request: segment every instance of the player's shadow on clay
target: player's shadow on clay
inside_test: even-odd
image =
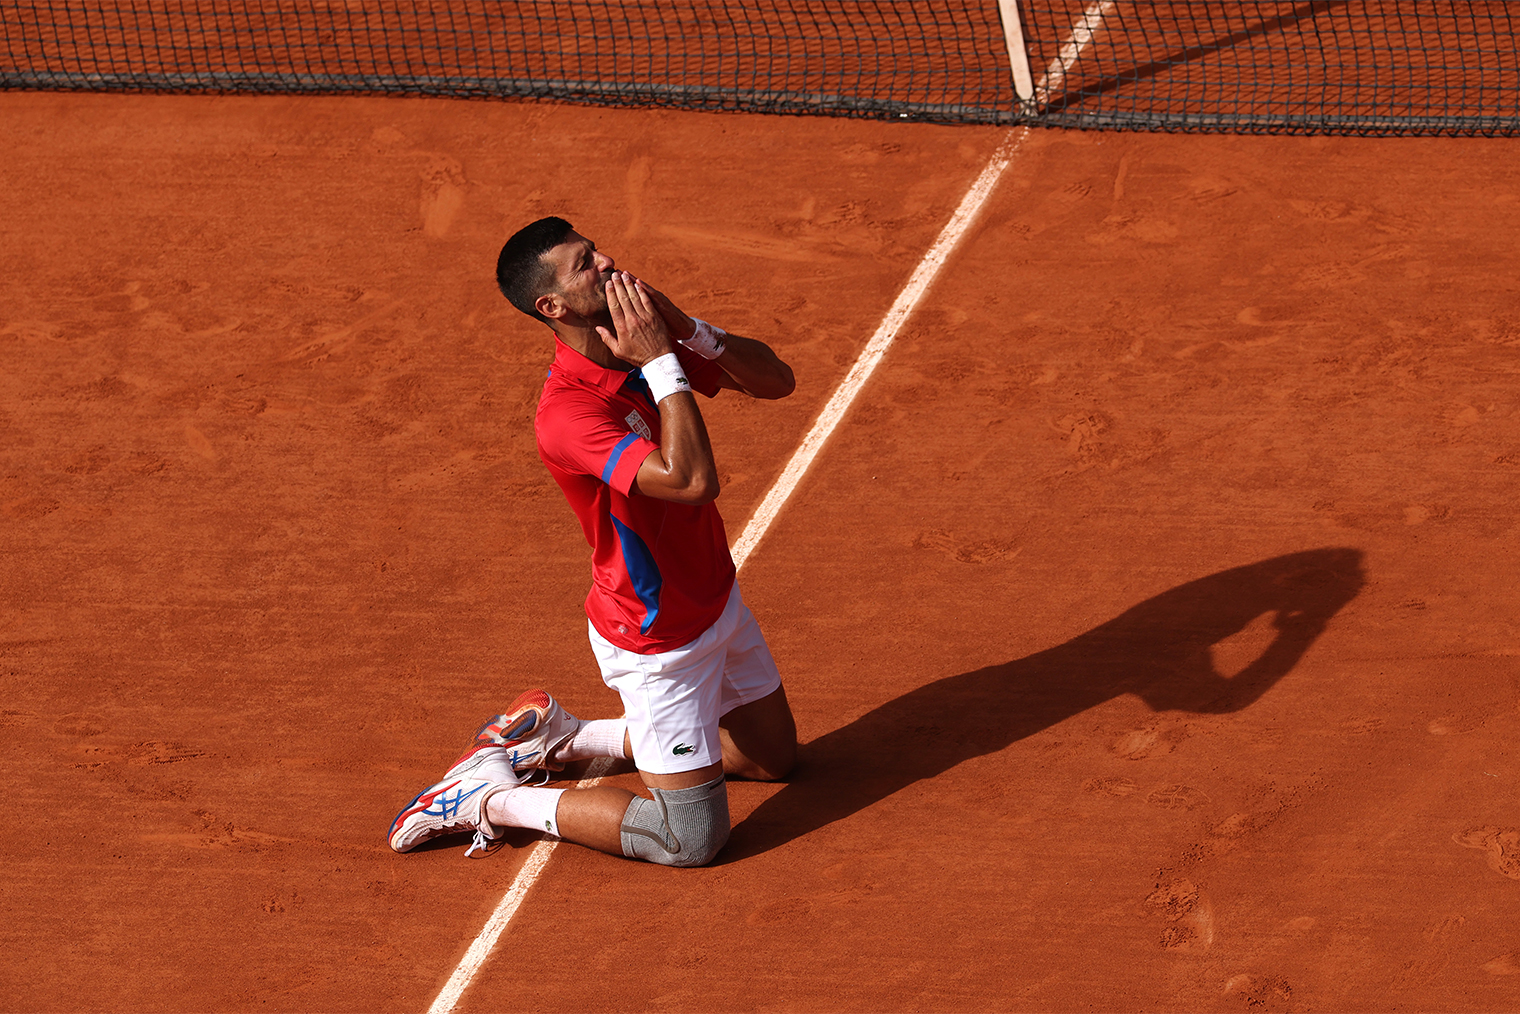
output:
[[[853,722],[803,746],[797,770],[787,785],[738,825],[718,862],[729,862],[764,851],[849,816],[921,780],[932,778],[967,760],[995,752],[1122,694],[1136,694],[1154,710],[1217,714],[1246,709],[1292,669],[1337,612],[1360,592],[1364,582],[1360,550],[1329,548],[1283,556],[1213,574],[1162,593],[1064,644],[1010,662],[939,680],[886,703]],[[1277,633],[1260,655],[1232,677],[1222,675],[1213,667],[1209,646],[1236,634],[1265,613]]]

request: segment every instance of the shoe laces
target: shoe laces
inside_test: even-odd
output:
[[[494,840],[485,834],[483,830],[476,828],[472,843],[466,851],[464,856],[467,858],[471,857],[474,852],[478,850],[488,853]]]
[[[534,769],[530,768],[522,770],[514,769],[514,775],[519,779],[518,784],[524,786],[546,785],[552,779],[553,775],[548,769]]]

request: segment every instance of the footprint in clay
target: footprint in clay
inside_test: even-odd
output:
[[[1490,825],[1471,829],[1453,835],[1453,841],[1465,847],[1486,852],[1489,866],[1498,873],[1512,879],[1520,880],[1520,829],[1495,827]]]

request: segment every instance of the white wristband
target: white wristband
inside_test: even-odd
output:
[[[693,336],[678,343],[706,359],[712,360],[721,356],[725,347],[726,332],[702,320],[693,318],[696,329]]]
[[[690,383],[675,353],[667,353],[645,364],[642,368],[641,373],[650,390],[651,396],[656,403],[675,393],[691,391]]]

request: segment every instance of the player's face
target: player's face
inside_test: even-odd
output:
[[[555,274],[553,291],[566,308],[579,317],[598,320],[609,317],[605,286],[612,276],[615,261],[612,257],[597,250],[595,243],[572,231],[565,240],[543,256],[554,266]]]

